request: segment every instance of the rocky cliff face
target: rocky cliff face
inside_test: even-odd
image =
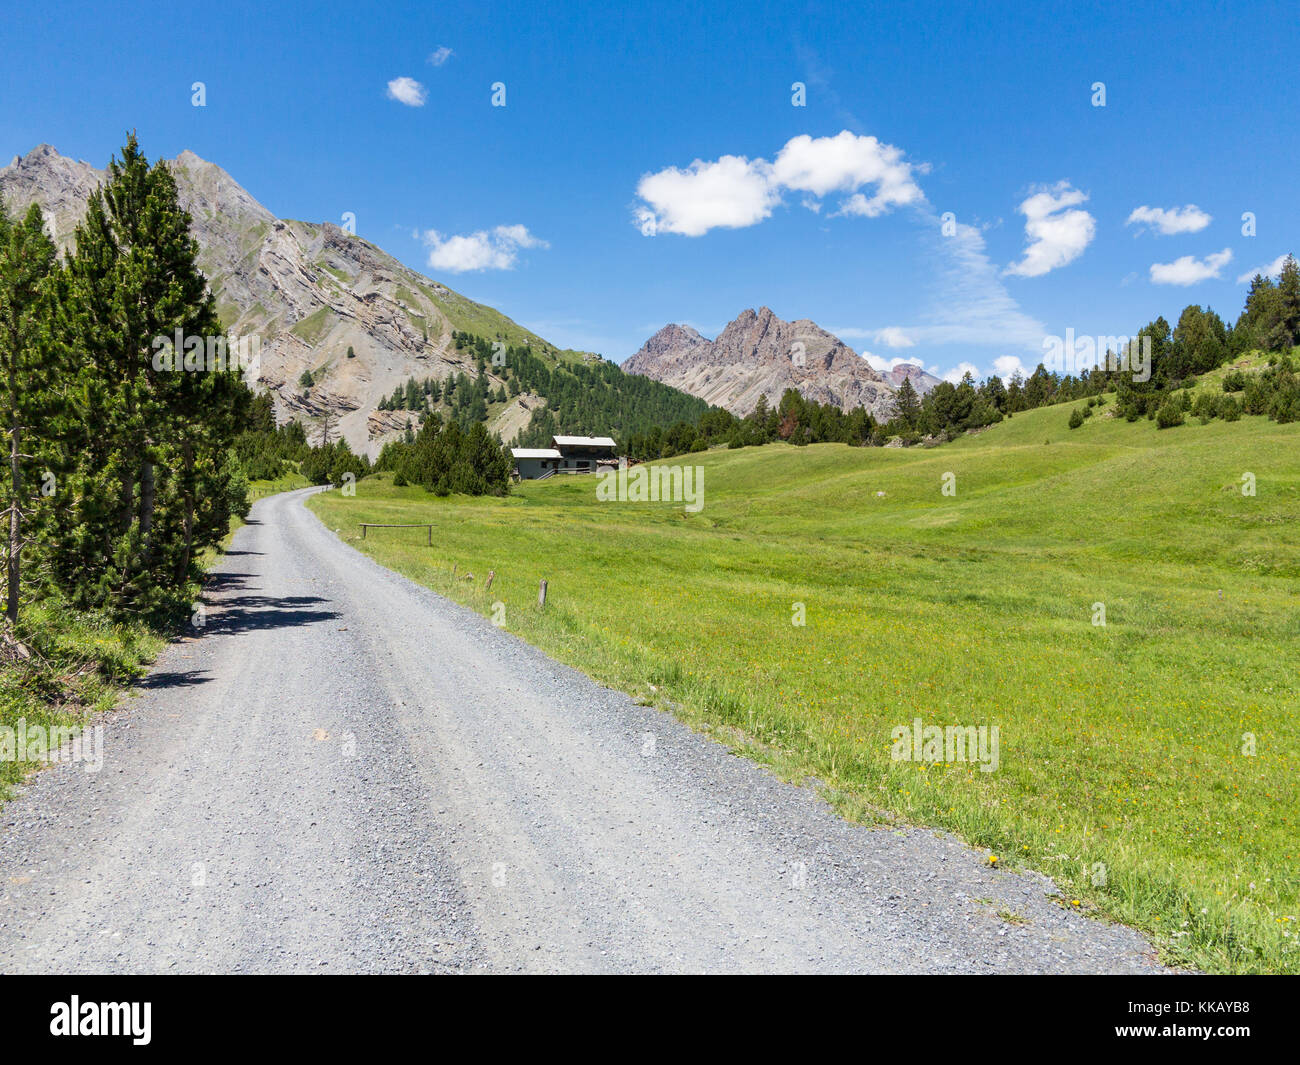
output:
[[[764,306],[757,311],[745,310],[712,342],[689,327],[671,324],[654,335],[623,367],[625,372],[641,374],[698,396],[741,417],[754,409],[760,396],[766,396],[769,405],[775,405],[787,388],[795,388],[806,398],[849,410],[862,407],[881,419],[893,413],[893,390],[879,373],[845,343],[807,319],[786,323]]]
[[[358,451],[375,456],[384,441],[404,430],[407,421],[371,417],[379,402],[411,376],[444,378],[454,371],[475,372],[470,360],[451,345],[451,331],[461,329],[550,352],[546,342],[492,309],[473,302],[405,266],[370,243],[331,224],[319,225],[276,218],[221,168],[186,150],[169,163],[176,177],[181,204],[191,215],[193,232],[200,245],[200,265],[209,280],[225,328],[241,336],[259,337],[261,358],[248,384],[272,392],[278,421],[301,420],[315,443],[326,420]],[[43,144],[0,170],[0,195],[11,214],[39,202],[56,243],[68,250],[91,191],[105,180],[106,173]],[[297,382],[307,370],[316,384],[305,390]],[[501,412],[518,422],[517,401]],[[502,380],[489,377],[493,389]]]

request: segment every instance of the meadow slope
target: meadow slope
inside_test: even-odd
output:
[[[1300,972],[1297,689],[1300,571],[1300,427],[1251,418],[1164,430],[1099,414],[1072,431],[1067,404],[1024,413],[977,435],[934,449],[771,446],[690,456],[704,471],[704,507],[692,514],[680,504],[597,502],[592,477],[524,484],[505,499],[436,497],[378,476],[361,481],[354,498],[328,492],[310,502],[327,526],[380,562],[498,619],[505,627],[609,685],[637,694],[793,775],[813,774],[847,816],[895,818],[947,828],[1003,865],[1024,863],[1056,876],[1064,905],[1097,910],[1150,932],[1170,960],[1218,971]],[[925,725],[999,725],[1000,768],[891,760],[891,731],[920,717]],[[420,530],[379,529],[360,541],[359,522],[434,522],[433,548]],[[538,579],[550,581],[546,612],[537,609]]]

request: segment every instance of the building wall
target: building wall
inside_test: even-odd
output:
[[[534,479],[540,476],[545,470],[550,469],[552,464],[558,460],[530,458],[522,458],[515,461],[522,479]]]

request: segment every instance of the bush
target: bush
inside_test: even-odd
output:
[[[1084,417],[1080,410],[1077,408],[1072,411],[1068,424],[1070,429],[1075,429],[1083,425]]]
[[[1228,373],[1224,378],[1222,384],[1223,392],[1228,393],[1241,392],[1246,386],[1246,379],[1244,373],[1239,370],[1235,370]]]
[[[1157,411],[1156,418],[1157,428],[1162,429],[1182,425],[1185,421],[1183,405],[1178,402],[1174,397],[1168,397]]]
[[[1266,412],[1271,397],[1268,389],[1264,382],[1257,377],[1253,377],[1246,385],[1242,399],[1244,413],[1255,415],[1260,415]]]

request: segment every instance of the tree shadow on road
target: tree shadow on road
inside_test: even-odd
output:
[[[223,599],[214,604],[215,609],[208,614],[203,635],[229,635],[243,632],[306,625],[335,620],[342,616],[337,610],[314,609],[315,604],[322,604],[330,601],[316,596],[273,597],[257,595],[244,595]]]
[[[177,639],[236,634],[244,632],[307,625],[336,620],[341,616],[337,610],[320,608],[331,601],[316,595],[270,596],[244,590],[256,575],[240,572],[212,573],[204,588],[206,611],[202,627],[191,627]]]
[[[195,669],[191,671],[161,671],[152,673],[136,682],[135,687],[141,690],[162,690],[194,686],[199,684],[206,683],[210,678],[205,675],[207,671]]]

